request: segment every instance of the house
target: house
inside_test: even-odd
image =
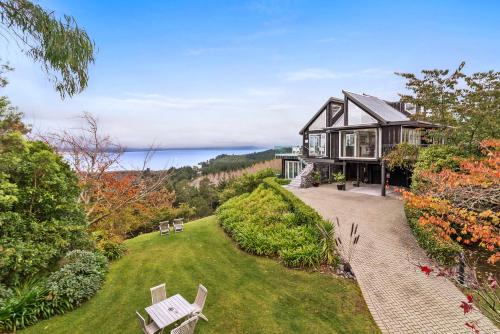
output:
[[[332,172],[343,172],[348,180],[354,180],[366,183],[386,185],[409,186],[409,171],[397,170],[387,173],[382,157],[399,143],[406,142],[416,145],[427,145],[425,133],[431,129],[439,126],[426,122],[412,120],[411,116],[415,111],[415,106],[399,102],[388,102],[373,96],[342,91],[344,96],[343,100],[333,97],[327,100],[299,132],[303,139],[301,154],[279,157],[282,161],[282,173],[284,177],[298,175],[294,171],[301,170],[304,163],[313,163],[316,170],[320,170],[323,180],[327,180]],[[381,186],[381,192],[385,196],[385,187]]]

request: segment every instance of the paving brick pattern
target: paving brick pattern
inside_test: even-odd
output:
[[[383,333],[471,333],[464,325],[466,321],[477,320],[482,333],[500,333],[491,321],[478,312],[465,316],[459,305],[466,298],[454,284],[442,277],[428,277],[411,263],[429,264],[431,262],[417,244],[406,222],[402,202],[394,198],[387,198],[351,192],[339,192],[332,186],[325,185],[318,188],[310,188],[304,189],[288,188],[305,202],[314,208],[327,219],[339,218],[341,223],[341,231],[347,238],[352,221],[359,224],[360,242],[353,259],[352,266],[369,309],[373,317]]]

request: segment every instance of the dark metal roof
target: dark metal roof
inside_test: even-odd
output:
[[[342,92],[350,99],[359,104],[373,113],[377,115],[381,119],[388,123],[391,122],[410,121],[410,118],[403,113],[389,105],[388,103],[376,97],[365,95],[361,95],[345,91]]]
[[[330,97],[320,108],[316,113],[306,124],[300,131],[300,132],[298,133],[302,135],[307,128],[312,124],[325,108],[330,102],[335,102],[339,103],[344,104],[344,100],[342,99],[337,98],[333,97]]]

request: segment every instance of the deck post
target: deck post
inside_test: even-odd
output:
[[[343,161],[343,173],[345,177],[346,175],[346,161]]]
[[[386,167],[384,162],[382,160],[381,165],[381,196],[386,196],[386,190],[385,186],[386,180]]]
[[[360,165],[358,162],[356,172],[356,182],[359,187],[360,179]]]

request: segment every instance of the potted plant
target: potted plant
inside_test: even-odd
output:
[[[337,184],[337,189],[340,190],[345,190],[345,186],[346,180],[345,176],[342,172],[338,172],[333,174],[333,178]]]
[[[312,184],[314,187],[318,187],[320,185],[321,179],[321,175],[319,171],[314,171],[312,175]]]

